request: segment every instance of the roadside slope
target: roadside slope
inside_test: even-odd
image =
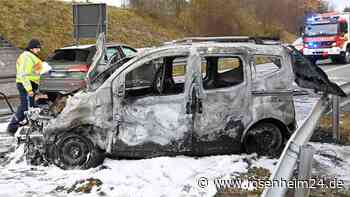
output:
[[[52,0],[1,0],[0,5],[0,34],[2,35],[17,47],[24,48],[27,42],[33,37],[39,38],[43,43],[42,57],[46,57],[47,54],[55,49],[74,42],[72,35],[73,31],[72,16],[72,7],[70,3]],[[139,47],[148,46],[179,37],[184,35],[174,28],[161,25],[155,20],[147,16],[141,16],[130,10],[122,9],[114,7],[108,7],[108,33],[107,37],[108,41],[122,42],[135,47]],[[94,42],[94,40],[82,40],[81,43]]]

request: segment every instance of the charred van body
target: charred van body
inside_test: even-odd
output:
[[[283,148],[285,143],[296,127],[293,99],[293,80],[303,87],[340,95],[344,94],[340,88],[329,81],[326,75],[318,68],[313,65],[294,49],[280,44],[261,44],[243,40],[220,40],[220,38],[190,43],[186,42],[174,43],[154,49],[138,55],[124,64],[116,66],[112,73],[97,72],[100,65],[105,66],[103,62],[103,37],[100,37],[97,45],[98,51],[95,56],[93,65],[88,74],[87,83],[90,91],[80,92],[67,99],[64,109],[45,123],[40,130],[43,136],[46,159],[63,168],[89,168],[100,164],[105,156],[118,157],[144,158],[169,155],[200,155],[229,154],[244,151],[249,153],[256,152],[261,155],[277,156]],[[105,80],[97,80],[102,76]]]

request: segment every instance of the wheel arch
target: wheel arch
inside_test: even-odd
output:
[[[242,136],[241,137],[241,143],[243,143],[243,141],[248,131],[252,128],[261,123],[271,123],[277,126],[282,132],[284,138],[286,138],[290,136],[290,131],[286,124],[280,120],[276,118],[265,118],[255,122],[251,123],[243,132]]]
[[[54,142],[55,143],[61,137],[67,134],[68,133],[73,133],[81,135],[88,138],[93,144],[102,150],[106,150],[105,143],[102,141],[100,141],[106,137],[101,134],[103,133],[102,130],[95,126],[90,124],[87,124],[83,125],[79,125],[72,128],[68,129],[65,131],[57,132],[53,134],[53,135],[49,137],[50,141]]]

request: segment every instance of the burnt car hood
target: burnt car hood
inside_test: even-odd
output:
[[[288,45],[287,47],[290,52],[292,60],[292,66],[295,77],[295,81],[299,87],[316,90],[314,91],[319,92],[323,92],[328,94],[337,95],[342,97],[346,97],[346,93],[336,84],[330,81],[327,75],[321,68],[314,64],[310,61],[300,52],[292,45]]]

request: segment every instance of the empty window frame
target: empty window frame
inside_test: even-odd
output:
[[[108,60],[110,60],[110,59],[114,54],[118,53],[118,51],[117,47],[108,47],[106,50],[106,55]]]
[[[256,55],[255,55],[254,58],[254,70],[256,78],[262,77],[268,75],[272,73],[278,72],[281,68],[282,64],[281,63],[281,58],[277,56]]]
[[[129,47],[123,46],[122,45],[122,50],[126,57],[132,56],[138,52],[136,50]]]
[[[243,82],[244,80],[243,61],[238,57],[216,56],[205,57],[207,63],[206,68],[206,75],[203,80],[203,85],[204,89],[209,89],[222,88],[234,86]]]
[[[181,56],[171,56],[169,57],[164,57],[152,60],[148,62],[133,70],[126,75],[126,93],[128,97],[138,96],[157,95],[164,95],[179,94],[184,92],[184,81],[186,71],[187,57]]]

